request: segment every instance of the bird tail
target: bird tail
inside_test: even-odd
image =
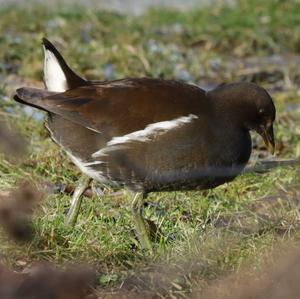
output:
[[[47,39],[43,37],[42,42],[44,53],[44,81],[46,89],[50,91],[61,92],[74,88],[88,84],[87,81],[79,76],[71,69],[62,56],[52,43]]]
[[[20,103],[28,105],[42,110],[47,111],[43,106],[43,102],[42,104],[44,98],[51,95],[56,94],[56,92],[53,92],[41,89],[28,87],[23,87],[18,89],[17,89],[15,94],[14,96],[14,100]]]

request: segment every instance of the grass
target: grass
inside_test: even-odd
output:
[[[211,82],[218,83],[241,79],[236,73],[237,65],[229,66],[228,60],[246,59],[250,56],[267,57],[272,54],[284,55],[288,52],[298,55],[300,37],[297,31],[300,13],[299,1],[239,1],[236,9],[217,5],[211,10],[198,10],[188,13],[152,10],[142,17],[134,17],[74,7],[50,8],[46,9],[40,6],[23,8],[14,6],[0,9],[0,58],[0,75],[4,82],[0,86],[0,114],[29,140],[29,152],[25,159],[17,164],[7,157],[2,156],[0,160],[0,189],[4,190],[14,187],[25,178],[43,185],[74,185],[80,173],[66,157],[64,153],[51,142],[41,122],[36,121],[36,113],[30,110],[27,114],[9,98],[12,89],[21,85],[20,80],[35,85],[40,85],[42,64],[41,38],[45,36],[57,43],[70,64],[80,73],[91,79],[111,79],[129,76],[146,76],[183,79],[204,85]],[[247,262],[248,271],[253,274],[268,260],[272,261],[273,257],[270,253],[274,248],[289,242],[299,240],[299,199],[300,193],[299,166],[277,168],[265,173],[245,173],[232,182],[206,192],[180,192],[151,194],[147,200],[146,216],[159,226],[161,237],[155,244],[157,254],[152,258],[145,256],[134,236],[129,198],[112,196],[109,188],[103,197],[85,198],[77,224],[73,230],[65,226],[64,221],[69,205],[70,195],[51,192],[34,216],[35,238],[29,244],[15,245],[2,233],[0,247],[2,259],[14,269],[27,267],[36,261],[47,260],[58,265],[77,261],[94,264],[99,274],[99,294],[108,296],[113,288],[127,282],[130,277],[143,273],[144,280],[148,281],[151,273],[155,276],[162,267],[165,277],[176,268],[179,274],[160,290],[154,280],[152,287],[159,293],[175,297],[188,296],[194,286],[205,289],[207,283],[229,272],[236,272]],[[276,131],[279,158],[299,159],[300,149],[299,94],[297,89],[283,89],[273,95],[278,112]],[[254,136],[255,149],[252,158],[254,164],[263,154]],[[263,77],[259,83],[270,87]],[[18,266],[20,261],[25,261],[23,266]],[[188,263],[192,258],[194,266]]]

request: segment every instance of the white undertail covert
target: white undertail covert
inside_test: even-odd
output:
[[[43,46],[44,54],[44,82],[47,90],[57,92],[63,92],[67,90],[68,88],[67,80],[65,75],[57,59],[54,54]]]

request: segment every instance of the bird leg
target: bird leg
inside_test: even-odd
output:
[[[147,229],[145,225],[144,219],[142,215],[143,211],[143,207],[144,195],[142,192],[136,192],[138,193],[134,193],[132,203],[132,213],[136,231],[138,238],[143,248],[144,249],[148,250],[150,254],[153,254],[153,250],[152,246]]]
[[[73,194],[70,208],[67,215],[65,223],[73,227],[76,223],[80,208],[82,201],[82,196],[92,179],[86,175],[82,175],[79,179],[76,187]]]

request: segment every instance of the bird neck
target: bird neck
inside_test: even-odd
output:
[[[252,113],[251,109],[242,99],[228,98],[221,95],[216,95],[212,97],[211,96],[210,100],[213,112],[214,112],[214,117],[220,122],[229,126],[234,126],[234,127],[249,131],[249,127],[246,125],[251,118]]]

